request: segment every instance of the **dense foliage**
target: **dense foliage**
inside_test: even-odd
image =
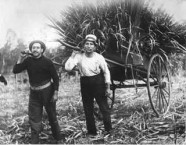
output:
[[[115,1],[109,0],[101,1],[90,4],[87,3],[75,4],[70,7],[63,14],[61,20],[56,20],[52,19],[53,24],[54,25],[50,26],[57,30],[59,35],[59,39],[62,44],[66,43],[75,46],[81,47],[83,39],[87,34],[91,33],[95,34],[98,38],[98,45],[99,43],[98,51],[107,57],[107,54],[116,55],[120,59],[128,58],[129,55],[135,53],[150,58],[153,54],[158,53],[162,54],[164,56],[168,56],[174,53],[181,53],[186,51],[185,47],[186,43],[186,26],[173,21],[171,16],[159,10],[157,12],[153,12],[150,8],[148,4],[143,0],[119,0]]]

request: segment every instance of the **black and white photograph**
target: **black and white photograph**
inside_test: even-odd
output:
[[[158,144],[186,144],[186,26],[186,0],[0,0],[0,144]]]

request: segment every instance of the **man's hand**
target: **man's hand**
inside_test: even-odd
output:
[[[77,51],[73,51],[71,55],[72,59],[73,58],[77,55],[76,54],[80,53]]]
[[[110,89],[110,84],[106,83],[105,94],[106,97],[110,97],[111,96]]]
[[[18,59],[17,64],[21,63],[28,55],[26,54],[30,51],[25,51],[25,53],[21,53],[21,54]]]
[[[58,91],[56,90],[55,89],[54,94],[51,101],[54,102],[56,102],[58,99]]]

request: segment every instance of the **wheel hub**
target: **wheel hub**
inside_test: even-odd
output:
[[[166,88],[166,82],[160,82],[159,84],[159,88],[162,89]]]

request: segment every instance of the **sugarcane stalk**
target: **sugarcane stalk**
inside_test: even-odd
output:
[[[59,42],[63,45],[67,47],[68,48],[72,49],[76,51],[84,51],[82,50],[78,47],[77,46],[73,46],[62,41],[58,40],[57,41]],[[107,58],[105,58],[106,61],[114,64],[120,66],[124,67],[128,66],[121,63],[117,62],[113,60],[111,60]],[[64,66],[59,64],[59,63],[53,62],[57,65]]]
[[[62,44],[68,48],[72,49],[76,51],[82,51],[79,47],[70,45],[70,44],[63,42],[65,41],[57,40],[58,42]]]
[[[126,65],[127,63],[128,57],[130,52],[133,40],[132,27],[131,17],[129,15],[129,25],[130,23],[129,28],[129,32],[130,36],[128,48],[127,53],[125,60]]]

